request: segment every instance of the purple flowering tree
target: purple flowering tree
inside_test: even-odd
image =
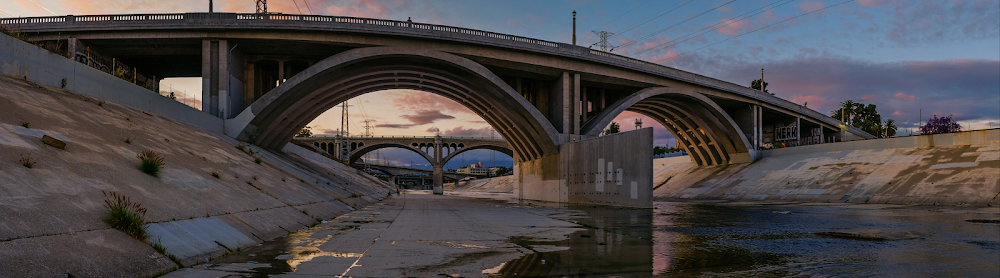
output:
[[[928,120],[927,124],[926,124],[920,128],[920,135],[926,135],[957,132],[961,130],[961,126],[953,120],[952,116],[942,117],[938,117],[935,115]]]

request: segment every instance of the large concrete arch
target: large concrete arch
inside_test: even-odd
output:
[[[420,155],[427,160],[431,165],[436,163],[433,158],[429,154],[425,152],[410,146],[404,144],[390,143],[380,143],[378,144],[365,145],[358,149],[354,150],[349,158],[348,163],[351,164],[355,163],[355,162],[366,154],[373,151],[380,149],[387,148],[398,148],[405,149],[411,151]]]
[[[438,94],[458,102],[479,115],[510,143],[516,159],[527,161],[559,153],[556,144],[559,137],[556,130],[539,111],[496,75],[483,66],[466,58],[433,50],[392,47],[370,47],[350,50],[334,55],[315,64],[264,95],[227,124],[232,123],[232,127],[227,128],[230,134],[268,148],[277,149],[289,142],[296,132],[322,113],[336,105],[359,95],[376,91],[391,89],[412,89]]]
[[[474,150],[485,149],[494,150],[505,154],[513,158],[514,154],[513,150],[507,147],[500,144],[483,144],[479,145],[469,146],[460,149],[448,155],[441,160],[441,165],[445,165],[453,158],[465,152]]]
[[[624,111],[633,111],[653,118],[678,138],[679,147],[685,148],[695,162],[700,165],[712,165],[751,162],[757,156],[749,141],[731,117],[712,100],[699,93],[666,87],[653,87],[644,89],[614,103],[583,126],[582,131],[588,136],[598,136],[607,125],[619,114]]]

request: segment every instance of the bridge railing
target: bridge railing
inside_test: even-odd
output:
[[[366,137],[358,136],[356,137],[352,136],[350,137],[346,137],[350,140],[379,139],[433,139],[437,136],[376,136]],[[475,137],[460,137],[440,136],[444,140],[468,140],[491,141],[506,141],[501,138]],[[296,137],[292,140],[306,140],[313,139],[320,140],[335,139],[339,139],[339,136],[323,135],[314,135],[307,137]]]

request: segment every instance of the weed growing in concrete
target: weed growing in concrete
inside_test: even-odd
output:
[[[157,153],[151,150],[145,150],[137,156],[140,160],[139,169],[143,172],[155,177],[157,177],[161,169],[165,163],[163,158]]]
[[[258,181],[258,177],[256,176],[252,176],[252,179],[256,181],[257,179]]]
[[[30,128],[30,122],[25,121],[21,121],[21,126],[25,128]]]
[[[348,197],[351,198],[356,198],[364,196],[359,194],[353,193]]]
[[[67,80],[66,78],[62,78],[61,81],[61,88],[65,89],[67,85]]]
[[[28,155],[22,155],[20,161],[24,167],[29,168],[33,168],[36,162],[35,161],[31,159],[30,154]]]
[[[131,142],[130,138],[126,138],[125,141],[126,142],[124,143],[131,144]]]
[[[214,177],[218,179],[222,178],[221,177],[221,174],[217,171],[215,171],[213,170],[211,174]]]
[[[103,107],[105,103],[106,102],[102,99],[100,100],[98,100],[97,105],[101,107]]]
[[[309,214],[307,210],[303,209],[299,211],[308,216]]]
[[[167,248],[162,245],[161,240],[159,237],[158,240],[155,242],[154,242],[151,244],[153,248],[157,251],[162,254],[166,254],[165,251],[166,249]]]
[[[235,146],[238,150],[246,152],[246,147],[245,143],[241,142],[240,142]]]
[[[105,205],[107,211],[101,220],[113,228],[119,230],[136,239],[145,242],[148,237],[144,217],[147,210],[141,204],[132,201],[127,197],[116,192],[107,193],[109,192],[102,191],[105,196]]]
[[[284,178],[282,178],[282,182],[286,182],[286,179]]]
[[[264,161],[259,157],[255,157],[254,160],[254,161],[256,164],[260,164]]]

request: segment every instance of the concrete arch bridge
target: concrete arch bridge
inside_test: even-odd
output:
[[[0,19],[0,24],[17,27],[33,41],[61,41],[67,57],[90,65],[113,61],[113,67],[127,66],[135,76],[151,76],[153,81],[167,77],[201,77],[203,81],[203,111],[225,119],[228,135],[276,150],[290,142],[298,131],[323,112],[344,101],[366,93],[394,89],[418,90],[442,95],[470,109],[496,129],[512,150],[518,182],[514,192],[521,198],[565,202],[647,207],[652,206],[651,132],[642,130],[613,136],[597,136],[621,111],[634,111],[654,118],[678,138],[679,145],[700,165],[748,163],[758,158],[757,150],[766,142],[810,144],[873,138],[819,112],[747,87],[657,64],[575,45],[458,27],[389,20],[331,16],[222,13],[185,13],[177,14],[99,15]]]
[[[409,150],[422,156],[433,168],[434,185],[439,185],[443,183],[444,172],[443,167],[453,158],[467,151],[483,149],[494,150],[513,157],[514,153],[509,144],[502,139],[467,137],[415,136],[384,136],[362,137],[318,136],[295,137],[292,142],[304,143],[318,148],[349,164],[355,164],[366,154],[384,148],[399,148]],[[435,191],[442,188],[435,187]]]

